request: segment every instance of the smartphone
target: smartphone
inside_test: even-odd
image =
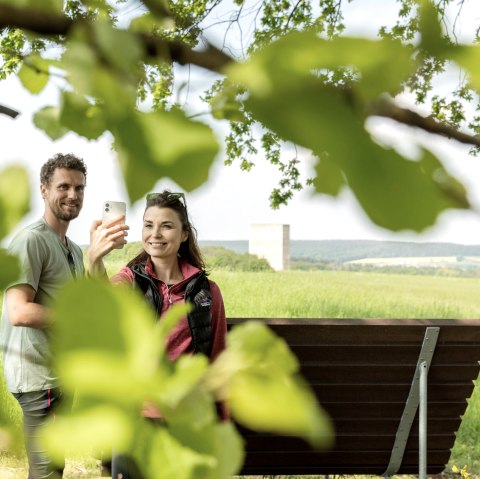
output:
[[[117,201],[106,201],[103,205],[102,219],[102,223],[108,223],[119,217],[121,215],[126,215],[126,203]],[[124,219],[121,223],[125,223]]]

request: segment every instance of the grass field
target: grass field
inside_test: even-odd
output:
[[[418,276],[337,271],[315,271],[311,272],[293,271],[250,273],[237,273],[217,271],[210,276],[221,287],[228,317],[259,317],[364,318],[480,318],[480,302],[477,298],[480,290],[480,279],[427,276]]]
[[[301,272],[297,271],[258,273],[237,273],[218,271],[211,274],[211,278],[219,284],[224,298],[227,317],[262,317],[313,318],[318,317],[349,318],[480,318],[480,302],[477,295],[480,290],[480,279],[456,278],[437,276],[417,276],[336,271]],[[459,467],[467,465],[470,472],[480,474],[480,390],[476,387],[458,434],[450,463]],[[0,477],[10,479],[24,479],[25,459],[0,454]],[[98,463],[90,459],[85,462],[70,460],[67,478],[86,478],[91,479],[99,477]],[[16,422],[20,422],[18,409],[0,381],[0,404],[8,409]],[[108,264],[109,274],[119,270],[122,264]]]

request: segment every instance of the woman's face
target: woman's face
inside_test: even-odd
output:
[[[189,235],[183,230],[179,215],[175,210],[165,207],[152,206],[147,209],[144,216],[142,232],[142,239],[144,250],[153,258],[167,259],[176,257],[182,242],[186,240]]]

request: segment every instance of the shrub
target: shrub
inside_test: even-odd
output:
[[[274,271],[266,260],[247,253],[240,254],[222,247],[211,246],[202,248],[202,252],[204,256],[208,269],[213,270],[240,271],[245,272]]]

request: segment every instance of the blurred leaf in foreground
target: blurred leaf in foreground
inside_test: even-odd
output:
[[[206,387],[211,388],[226,399],[233,418],[241,424],[253,430],[300,436],[316,447],[328,447],[333,442],[333,428],[330,420],[319,404],[310,388],[299,375],[299,364],[283,339],[278,337],[265,325],[259,322],[252,321],[237,326],[229,333],[227,349],[219,356],[213,365],[206,380]]]
[[[30,196],[28,176],[26,170],[18,166],[10,166],[0,171],[0,239],[4,238],[8,234],[9,234],[22,218],[29,210]]]

